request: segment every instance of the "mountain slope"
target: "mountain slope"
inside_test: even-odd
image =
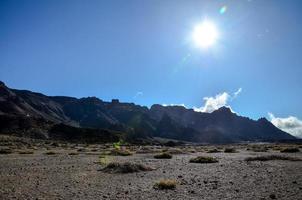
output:
[[[163,116],[167,116],[174,120],[176,123],[180,124],[185,127],[190,128],[200,133],[196,136],[193,135],[196,133],[191,132],[192,138],[197,138],[198,141],[213,141],[213,135],[223,141],[231,141],[235,142],[242,141],[272,140],[293,139],[294,137],[277,128],[267,120],[264,117],[256,121],[248,118],[239,116],[231,111],[228,107],[223,107],[211,113],[196,112],[191,109],[186,109],[181,106],[169,106],[153,105],[150,110],[151,115],[154,119],[158,118],[162,118]]]

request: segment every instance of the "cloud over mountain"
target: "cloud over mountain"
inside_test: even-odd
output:
[[[272,113],[268,113],[269,116],[272,123],[277,127],[286,132],[287,132],[296,137],[302,138],[302,121],[296,117],[292,116],[290,116],[286,118],[275,117]]]
[[[237,98],[240,93],[242,92],[242,88],[239,88],[238,90],[231,95],[230,94],[226,92],[220,93],[213,97],[204,97],[203,100],[205,101],[204,106],[203,106],[199,108],[194,107],[194,111],[201,112],[205,112],[209,113],[220,108],[224,106],[227,107],[229,107],[232,111],[230,104],[229,106],[229,102]]]

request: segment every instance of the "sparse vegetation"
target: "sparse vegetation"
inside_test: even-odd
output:
[[[22,150],[17,153],[21,154],[34,154],[34,151],[30,150]]]
[[[128,150],[115,149],[111,151],[110,154],[110,155],[117,156],[128,156],[133,155],[131,154],[133,153]]]
[[[80,148],[76,151],[81,152],[86,152],[88,150],[85,148]]]
[[[264,146],[254,146],[247,148],[248,151],[259,152],[267,152],[268,150],[268,148]]]
[[[189,162],[192,163],[217,163],[218,161],[216,158],[203,156],[197,156],[199,157],[191,158]]]
[[[131,173],[143,171],[149,171],[154,170],[153,168],[146,166],[142,164],[133,163],[129,162],[122,163],[116,162],[111,162],[104,168],[101,170],[110,173]]]
[[[89,151],[93,152],[97,152],[99,150],[96,148],[94,148]]]
[[[154,188],[157,189],[165,190],[168,189],[175,189],[177,184],[177,181],[170,179],[165,179],[161,180],[159,182],[155,183]]]
[[[167,152],[171,154],[184,154],[187,153],[182,150],[183,149],[178,148],[172,148],[167,151]]]
[[[99,160],[98,164],[102,165],[106,165],[112,161],[112,159],[111,159],[106,155],[104,154],[99,156]]]
[[[269,156],[265,156],[249,157],[244,160],[247,161],[264,161],[277,160],[281,160],[296,161],[302,161],[302,159],[297,158],[293,157],[286,156],[276,155],[267,155]]]
[[[165,152],[155,155],[154,156],[155,159],[171,159],[172,157],[172,155],[170,153]]]
[[[49,155],[53,155],[58,154],[56,152],[52,151],[48,151],[44,154]]]
[[[220,151],[215,148],[213,149],[211,149],[206,152],[209,153],[218,153],[222,151]]]
[[[113,143],[113,147],[116,149],[120,149],[122,144],[123,144],[123,142],[121,139],[120,141]]]
[[[280,152],[283,153],[295,153],[300,151],[299,148],[293,147],[286,147],[288,148],[281,149]]]
[[[224,152],[227,153],[236,153],[237,152],[236,149],[232,148],[225,148]]]
[[[68,155],[79,155],[79,153],[77,152],[72,152],[68,153]]]
[[[274,146],[273,145],[272,150],[277,151],[283,150],[282,149],[282,147],[278,146]]]
[[[4,149],[0,149],[0,154],[10,154],[14,152],[9,148],[2,148]]]

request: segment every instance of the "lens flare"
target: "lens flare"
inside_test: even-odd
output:
[[[220,14],[224,14],[227,10],[227,6],[224,6],[220,8],[219,12]]]

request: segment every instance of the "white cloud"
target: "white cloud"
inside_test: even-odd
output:
[[[235,92],[234,92],[232,96],[226,92],[220,93],[218,94],[214,97],[204,97],[203,100],[205,101],[204,106],[200,107],[201,108],[193,107],[194,111],[199,112],[207,112],[209,113],[220,108],[224,106],[227,107],[228,107],[232,110],[229,104],[229,102],[233,100],[238,97],[242,90],[242,88],[240,88]],[[233,110],[232,112],[234,112]]]
[[[280,129],[291,134],[292,135],[296,137],[302,138],[302,121],[297,118],[298,117],[290,116],[286,118],[275,117],[272,113],[268,113],[270,119],[272,124],[273,124]]]
[[[134,95],[133,99],[134,98],[135,99],[141,96],[143,96],[143,92],[139,91]]]
[[[219,109],[219,108],[227,105],[229,98],[230,100],[230,95],[228,93],[224,92],[219,94],[218,94],[214,97],[204,97],[203,99],[205,102],[204,106],[203,106],[199,108],[195,108],[194,106],[194,110],[198,112],[213,112],[215,110]]]
[[[242,92],[242,88],[239,88],[235,93],[234,91],[233,99],[237,98],[238,95]]]

